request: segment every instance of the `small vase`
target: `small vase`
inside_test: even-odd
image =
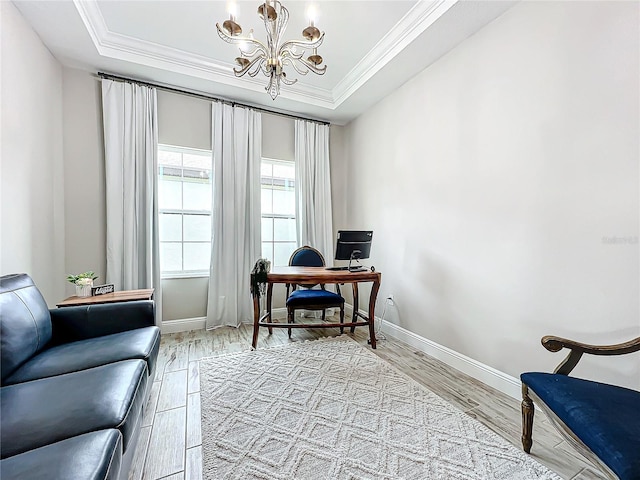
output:
[[[93,286],[92,282],[91,284],[87,285],[76,285],[76,296],[79,297],[90,297],[91,295],[91,290]]]

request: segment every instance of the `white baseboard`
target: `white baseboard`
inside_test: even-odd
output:
[[[198,317],[185,319],[163,321],[161,327],[161,334],[175,333],[193,330],[205,329],[206,323],[206,317]]]
[[[391,336],[417,349],[474,378],[518,400],[521,400],[521,381],[507,374],[430,340],[420,336],[388,321],[384,320],[381,324],[381,331],[387,335]],[[382,320],[376,317],[376,321],[380,322]]]

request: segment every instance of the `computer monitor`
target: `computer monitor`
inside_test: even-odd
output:
[[[338,231],[335,255],[335,260],[349,260],[350,262],[349,267],[351,267],[351,261],[369,258],[373,232],[371,231],[340,230]]]

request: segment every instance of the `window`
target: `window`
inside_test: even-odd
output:
[[[297,245],[295,211],[295,163],[291,161],[286,161],[263,158],[261,165],[261,203],[262,215],[261,219],[262,239],[262,257],[270,259],[273,265],[287,265],[290,257]]]
[[[211,254],[212,170],[212,155],[210,151],[163,145],[158,146],[158,165],[159,185],[158,190],[160,258],[162,277],[198,275],[208,274]]]

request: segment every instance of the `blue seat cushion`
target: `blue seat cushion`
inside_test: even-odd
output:
[[[523,373],[520,378],[589,449],[623,480],[640,479],[640,392],[625,388],[558,374],[540,373]]]
[[[153,375],[160,343],[160,332],[158,327],[145,327],[119,333],[81,340],[55,346],[39,353],[20,366],[17,370],[3,382],[7,385],[69,373],[128,359],[141,359],[147,362],[150,375]]]
[[[119,477],[122,455],[122,437],[119,431],[114,429],[109,429],[84,434],[38,448],[4,459],[0,461],[0,477],[4,480],[67,480],[72,479],[95,480],[115,480]]]
[[[5,458],[82,434],[104,429],[117,428],[123,436],[123,450],[126,454],[139,422],[146,396],[148,378],[146,361],[142,360],[127,360],[85,370],[7,386],[0,388],[0,458]]]
[[[296,290],[291,293],[286,302],[287,307],[291,307],[295,308],[299,307],[303,307],[307,305],[325,306],[338,306],[344,303],[344,298],[336,293],[325,290]]]

